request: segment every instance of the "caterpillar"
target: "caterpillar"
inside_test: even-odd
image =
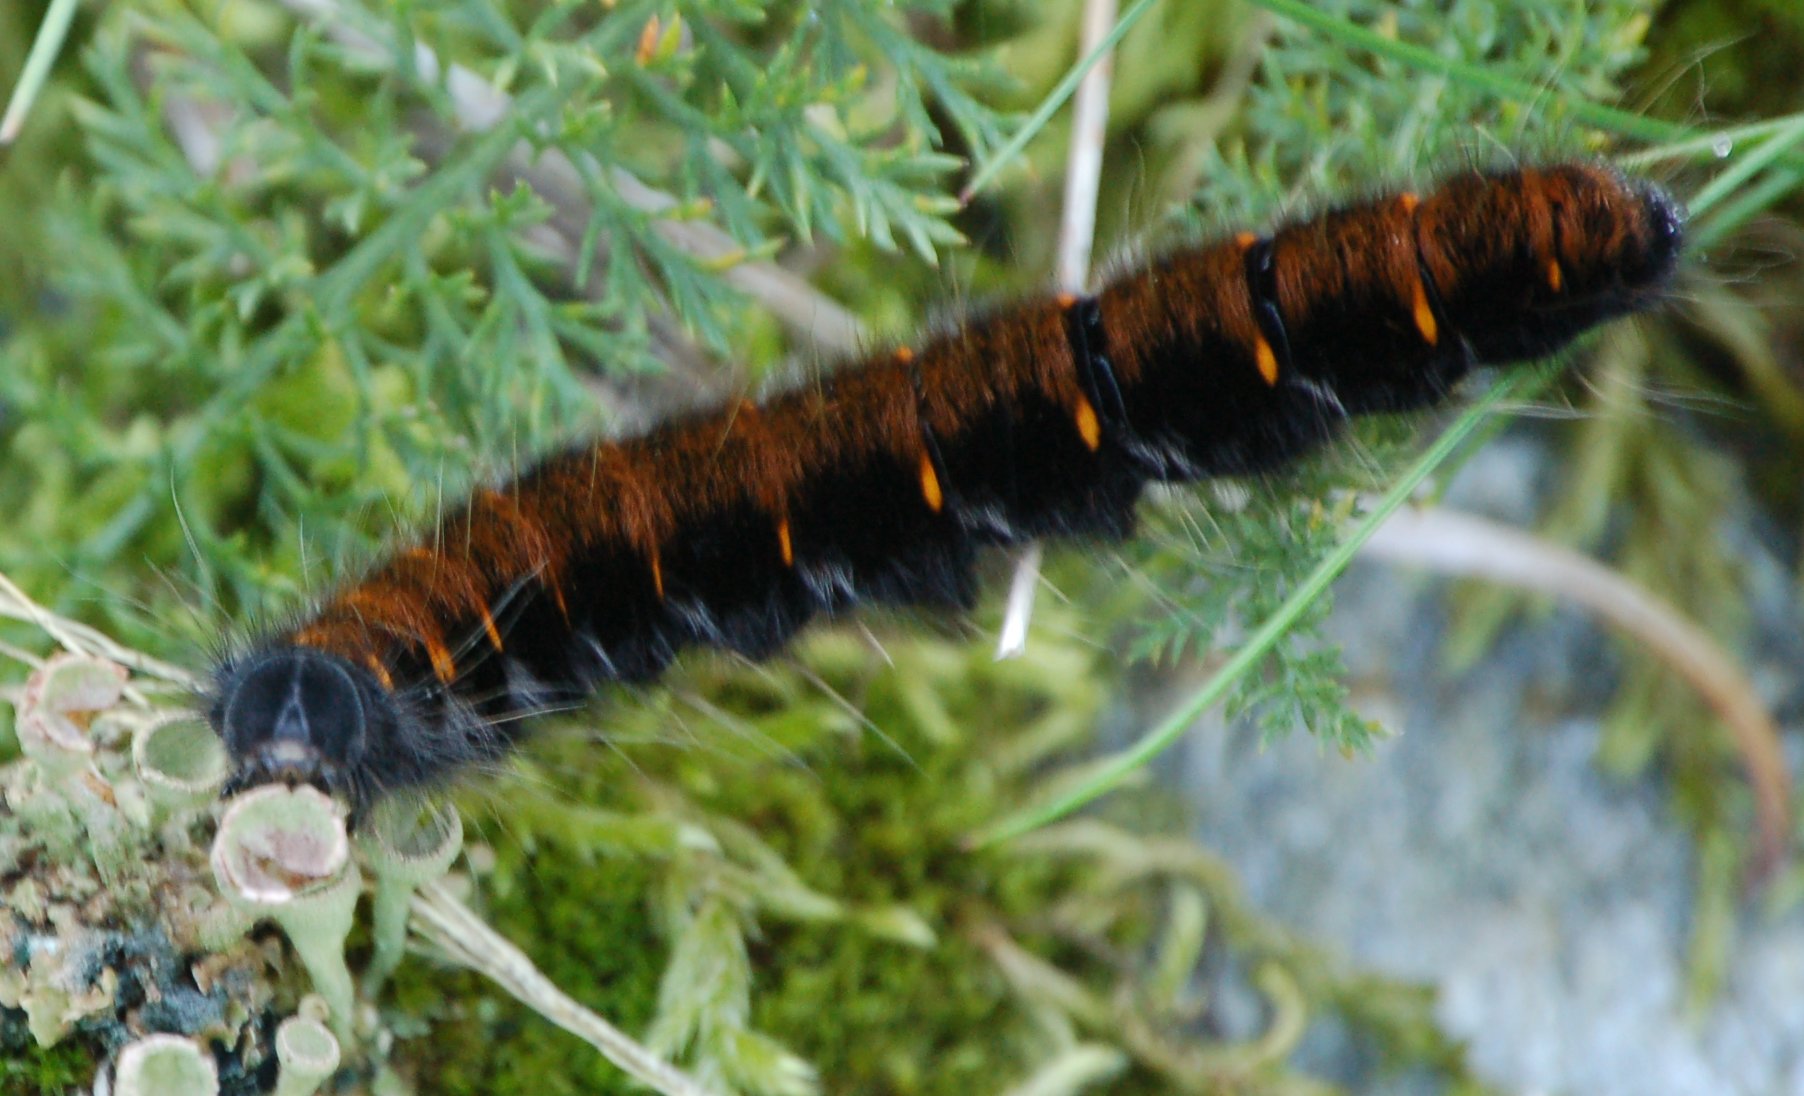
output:
[[[1054,294],[973,318],[957,329],[771,397],[669,422],[638,437],[576,445],[474,495],[361,577],[329,594],[309,615],[226,654],[214,669],[205,709],[234,762],[229,791],[268,781],[310,782],[361,811],[382,796],[502,758],[521,735],[519,715],[574,703],[602,683],[651,681],[687,646],[708,645],[764,658],[810,619],[863,601],[965,606],[973,600],[978,550],[1044,536],[1129,536],[1144,484],[1268,470],[1325,441],[1349,416],[1416,409],[1441,401],[1471,368],[1545,356],[1599,323],[1661,301],[1682,249],[1683,209],[1661,189],[1598,164],[1577,162],[1455,174],[1430,193],[1378,197],[1277,229],[1169,252],[1090,295]]]

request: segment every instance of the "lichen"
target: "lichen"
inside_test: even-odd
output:
[[[0,1009],[5,1009],[8,1059],[41,1061],[61,1069],[79,1055],[87,1062],[81,1079],[90,1080],[95,1064],[149,1031],[186,1034],[212,1043],[229,1068],[221,1072],[225,1092],[256,1092],[255,1074],[265,1056],[260,1028],[274,1017],[285,987],[262,942],[241,936],[225,948],[205,949],[200,940],[213,897],[206,870],[207,816],[191,814],[186,822],[149,826],[149,813],[124,810],[141,793],[126,753],[115,742],[94,751],[92,764],[75,774],[69,798],[48,785],[35,763],[23,759],[0,767],[0,832],[8,836],[9,865],[0,875],[0,933],[8,961],[0,965]],[[106,857],[67,854],[68,842],[88,850],[97,832],[109,843]],[[8,1083],[24,1084],[24,1074],[14,1071]]]

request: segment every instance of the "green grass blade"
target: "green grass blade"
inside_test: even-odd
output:
[[[1017,837],[1061,818],[1118,787],[1143,766],[1178,740],[1202,713],[1222,700],[1241,677],[1254,670],[1309,606],[1336,579],[1378,527],[1434,473],[1500,405],[1509,400],[1531,398],[1560,371],[1555,365],[1508,375],[1465,411],[1404,473],[1333,551],[1323,559],[1273,615],[1265,620],[1219,671],[1175,711],[1131,746],[1096,766],[1081,783],[1043,802],[1007,816],[972,836],[973,847],[985,847]]]
[[[1252,4],[1354,47],[1507,99],[1527,103],[1559,94],[1540,84],[1498,70],[1445,57],[1427,48],[1388,37],[1338,17],[1318,11],[1302,0],[1249,0]],[[1576,120],[1594,127],[1644,142],[1699,142],[1704,149],[1720,142],[1720,135],[1704,133],[1682,125],[1596,103],[1559,96]],[[1783,162],[1790,168],[1804,169],[1804,157],[1786,157]]]
[[[1093,50],[1068,72],[1009,140],[996,151],[961,191],[958,198],[961,205],[966,204],[994,180],[1001,170],[1010,163],[1071,96],[1082,79],[1119,41],[1156,0],[1137,0],[1120,18],[1114,28]]]

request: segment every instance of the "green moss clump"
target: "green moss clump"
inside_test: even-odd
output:
[[[20,1010],[0,1008],[0,1096],[61,1096],[86,1091],[92,1080],[94,1066],[91,1049],[74,1040],[68,1040],[47,1048],[37,1045],[28,1032],[24,1013]]]
[[[1332,1011],[1384,1048],[1419,1047],[1448,1078],[1463,1076],[1457,1052],[1433,1038],[1431,995],[1341,972],[1337,964],[1265,924],[1240,901],[1230,875],[1194,845],[1134,832],[1134,818],[1173,821],[1156,794],[1125,795],[1109,804],[1120,825],[1094,818],[1000,850],[971,851],[969,836],[1080,761],[1105,701],[1108,659],[1084,638],[1076,609],[1041,606],[1028,660],[997,663],[987,645],[882,631],[883,661],[869,658],[869,640],[843,631],[817,632],[797,648],[795,662],[748,673],[721,660],[694,659],[655,695],[613,703],[601,717],[614,750],[574,727],[538,743],[525,777],[471,793],[468,808],[488,832],[494,862],[477,876],[481,910],[575,997],[630,1033],[648,1033],[697,1077],[743,1093],[814,1091],[777,1062],[808,1063],[821,1091],[921,1094],[977,1092],[1028,1079],[1080,1044],[1119,1056],[1110,1092],[1306,1092],[1316,1083],[1285,1064],[1309,1017]],[[564,1035],[460,975],[412,967],[401,974],[395,1014],[425,1019],[433,1034],[399,1047],[400,1065],[424,1089],[441,1093],[625,1092],[621,1076]],[[1253,982],[1271,1011],[1251,1038],[1203,1037],[1212,1021],[1196,975],[1206,950]],[[1384,989],[1387,1008],[1361,1009]]]
[[[570,870],[555,852],[542,862],[516,842],[500,840],[495,878],[505,877],[507,886],[485,888],[483,912],[499,924],[575,999],[604,1010],[613,1022],[630,1031],[642,1030],[652,1017],[668,948],[654,933],[644,910],[654,877],[645,864],[618,858],[599,858],[580,869],[580,886],[573,886]],[[641,1093],[618,1069],[473,973],[433,965],[428,961],[408,961],[397,972],[389,1008],[399,1031],[409,1036],[397,1050],[397,1062],[421,1092],[575,1096]]]

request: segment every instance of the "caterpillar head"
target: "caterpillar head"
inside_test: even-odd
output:
[[[1562,290],[1581,300],[1609,299],[1617,311],[1630,311],[1652,304],[1663,292],[1678,262],[1683,240],[1684,207],[1662,189],[1645,181],[1626,177],[1607,167],[1590,164],[1568,164],[1538,172],[1529,191],[1525,231],[1562,271],[1564,283],[1547,287],[1557,293]],[[1550,228],[1538,228],[1538,219],[1545,217]]]
[[[1659,188],[1596,164],[1574,163],[1488,175],[1473,172],[1456,178],[1423,202],[1417,218],[1420,257],[1446,318],[1480,363],[1498,364],[1545,356],[1602,321],[1652,307],[1664,299],[1682,251],[1683,206]]]
[[[368,792],[363,779],[372,742],[383,740],[385,727],[395,722],[394,703],[367,672],[335,655],[303,647],[287,646],[256,652],[221,666],[207,718],[226,746],[234,767],[226,789],[229,795],[263,783],[308,784],[361,808]]]

